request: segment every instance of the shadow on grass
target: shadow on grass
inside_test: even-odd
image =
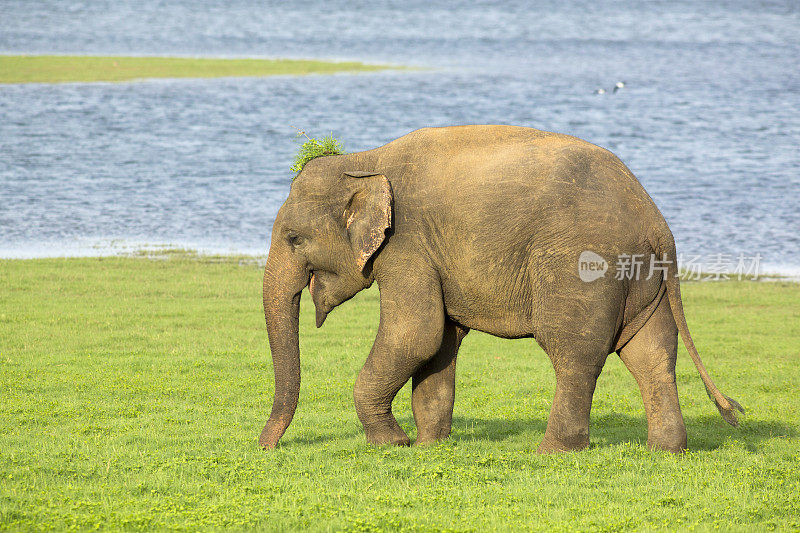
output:
[[[799,436],[796,428],[779,421],[766,421],[742,419],[740,427],[736,428],[730,427],[716,415],[686,416],[685,420],[688,436],[689,450],[716,450],[728,442],[737,443],[750,452],[757,452],[762,442],[775,438],[790,438]],[[465,443],[475,441],[498,442],[520,438],[525,435],[536,444],[542,439],[547,425],[547,419],[504,418],[482,418],[454,416],[451,437],[456,442]],[[615,413],[592,417],[590,432],[593,447],[601,447],[631,442],[646,447],[647,443],[647,423],[645,417]],[[312,446],[330,442],[365,438],[362,429],[340,430],[314,432],[306,430],[300,435],[282,438],[281,444],[291,446]],[[415,436],[413,429],[413,418],[401,415],[398,420],[413,440]]]
[[[690,450],[716,450],[729,441],[737,443],[750,452],[756,452],[763,441],[778,437],[797,437],[797,432],[795,428],[781,421],[771,420],[749,420],[744,416],[738,428],[731,427],[718,416],[713,414],[698,416],[684,416],[688,437],[688,446]],[[611,445],[626,442],[632,442],[647,446],[647,422],[644,416],[636,417],[620,414],[600,416],[592,420],[592,436],[595,441],[601,444]]]
[[[501,441],[509,439],[528,433],[540,439],[546,428],[547,421],[542,419],[504,418],[490,418],[492,419],[454,416],[453,418],[451,438],[459,442],[476,440],[489,441]]]
[[[689,450],[713,450],[719,448],[728,441],[737,442],[750,452],[756,452],[763,441],[775,438],[786,438],[798,436],[797,429],[780,421],[764,421],[743,419],[740,427],[734,428],[728,425],[717,416],[713,415],[685,417],[688,436]],[[521,418],[507,419],[490,419],[463,417],[454,417],[452,438],[461,442],[476,440],[501,441],[514,438],[526,433],[539,440],[543,437],[547,423],[547,419],[525,419]],[[615,413],[592,418],[590,431],[593,444],[599,446],[605,446],[630,442],[647,446],[647,424],[645,416],[633,416]]]
[[[288,446],[297,445],[317,445],[329,442],[342,441],[360,437],[364,439],[364,433],[360,430],[352,431],[322,432],[315,434],[306,434],[299,436],[292,437],[286,436],[280,440],[280,444]]]

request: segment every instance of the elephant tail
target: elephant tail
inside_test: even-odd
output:
[[[735,400],[722,394],[712,381],[694,344],[687,325],[682,302],[676,250],[672,234],[668,233],[668,238],[662,241],[662,247],[656,247],[657,254],[667,262],[666,292],[673,317],[685,346],[691,357],[701,377],[709,397],[715,404],[723,419],[732,426],[737,427],[738,423],[737,411],[744,413],[744,408]]]

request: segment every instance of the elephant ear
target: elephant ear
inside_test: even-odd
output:
[[[354,252],[359,270],[363,270],[367,262],[383,243],[386,230],[390,228],[392,223],[392,209],[393,197],[391,187],[385,175],[373,172],[352,171],[343,173],[346,178],[353,178],[348,188],[353,191],[352,195],[344,211],[344,220],[349,239]]]

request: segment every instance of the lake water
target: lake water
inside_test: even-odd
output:
[[[702,256],[704,261],[761,256],[762,269],[800,273],[800,5],[796,2],[635,2],[600,0],[577,2],[361,2],[343,1],[277,2],[254,9],[251,2],[145,1],[49,1],[3,0],[0,4],[0,53],[28,53],[332,58],[429,67],[425,71],[256,79],[162,80],[122,83],[0,85],[0,258],[115,253],[147,244],[167,244],[204,250],[266,254],[271,221],[288,192],[291,160],[298,147],[292,124],[318,137],[333,132],[351,152],[378,146],[419,127],[474,123],[516,124],[572,134],[612,150],[632,169],[665,214],[684,256]],[[615,94],[610,90],[618,80],[627,85]]]

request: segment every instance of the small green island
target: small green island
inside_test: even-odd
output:
[[[369,64],[358,62],[344,62],[286,59],[239,59],[215,58],[163,57],[94,56],[27,55],[0,55],[0,83],[119,82],[152,78],[207,78],[230,77],[259,77],[284,75],[330,74],[344,72],[366,72],[399,68],[394,66]]]

